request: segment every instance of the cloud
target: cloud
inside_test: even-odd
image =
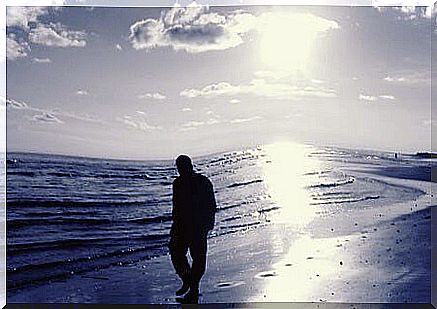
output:
[[[86,90],[84,90],[80,89],[76,91],[76,94],[79,95],[84,96],[89,94],[90,93]]]
[[[255,117],[245,118],[237,118],[230,121],[230,123],[235,124],[243,123],[248,122],[250,122],[261,119],[263,118],[259,116],[253,116]]]
[[[85,38],[87,33],[80,31],[75,31],[69,30],[60,23],[45,23],[45,18],[39,18],[50,13],[58,11],[63,8],[59,6],[65,4],[63,0],[54,0],[52,1],[19,1],[13,6],[7,7],[7,16],[6,20],[8,37],[8,59],[13,60],[20,58],[26,57],[30,51],[29,43],[57,47],[84,47],[86,44]],[[20,33],[20,40],[18,41],[13,37],[14,33]],[[57,5],[57,7],[49,7],[50,4]],[[47,5],[45,6],[37,6],[35,5]]]
[[[397,14],[397,18],[401,20],[413,20],[421,18],[427,18],[427,19],[431,18],[433,11],[433,5],[427,7],[421,6],[377,6],[377,3],[375,7],[380,13],[391,12]]]
[[[35,44],[56,47],[83,47],[86,45],[86,41],[83,39],[86,37],[86,33],[81,31],[77,31],[67,30],[62,24],[58,23],[50,23],[49,25],[41,24],[31,30],[29,34],[29,41]]]
[[[402,82],[406,81],[406,78],[402,77],[394,77],[388,76],[384,78],[385,81],[392,82]]]
[[[51,63],[51,60],[48,58],[38,58],[36,57],[31,60],[35,63]]]
[[[190,108],[183,108],[182,111],[185,112],[189,112],[193,110]]]
[[[48,7],[28,6],[7,6],[6,23],[7,27],[16,27],[24,29],[29,29],[29,23],[33,22],[37,22],[40,16],[47,14],[49,9]]]
[[[390,83],[399,84],[413,85],[418,84],[422,85],[429,86],[429,85],[431,81],[430,71],[428,70],[425,70],[421,71],[403,71],[391,76],[389,75],[383,78],[383,80]]]
[[[189,98],[204,97],[208,98],[222,96],[233,96],[245,94],[248,94],[261,97],[280,99],[300,99],[303,97],[321,97],[328,98],[337,96],[335,90],[320,86],[308,85],[303,85],[299,86],[294,84],[282,82],[273,82],[262,79],[253,79],[249,84],[233,85],[227,82],[221,82],[208,85],[200,89],[186,89],[180,92],[180,96]]]
[[[159,130],[163,128],[159,126],[154,126],[149,124],[143,119],[139,119],[135,117],[126,115],[127,116],[121,117],[123,118],[117,117],[116,120],[119,121],[132,128],[144,131],[148,131]]]
[[[45,122],[52,122],[56,121],[57,117],[68,118],[76,120],[91,122],[96,123],[102,123],[102,120],[99,119],[86,114],[81,114],[63,111],[57,109],[53,110],[42,109],[33,107],[27,103],[18,101],[7,97],[6,102],[6,107],[11,110],[21,111],[22,112],[38,113],[31,118],[36,121]],[[63,124],[63,121],[58,122]]]
[[[7,108],[18,109],[29,109],[29,107],[25,102],[21,102],[8,98],[6,100],[6,104]]]
[[[148,93],[140,95],[137,96],[138,99],[150,99],[159,100],[163,100],[167,97],[166,96],[158,92],[154,93]]]
[[[395,97],[392,95],[381,95],[377,96],[369,95],[359,94],[359,99],[362,100],[372,102],[380,100],[378,99],[389,100],[395,100]]]
[[[216,118],[209,118],[208,120],[204,121],[189,121],[185,123],[181,126],[180,130],[184,131],[189,130],[193,130],[199,127],[207,125],[212,125],[220,123],[220,122],[221,121]]]
[[[229,103],[234,104],[236,104],[242,102],[238,99],[231,99],[229,102]]]
[[[10,60],[17,60],[15,59],[26,57],[30,51],[30,48],[28,44],[23,40],[17,39],[16,35],[11,33],[7,35],[6,43],[7,51],[7,59]]]
[[[379,98],[390,100],[395,100],[395,97],[392,95],[380,95]]]
[[[123,49],[121,45],[120,44],[116,44],[115,48],[119,51],[122,51]]]
[[[48,112],[44,112],[46,113],[34,115],[32,119],[35,121],[39,122],[48,123],[57,123],[62,124],[63,122],[53,114]]]
[[[243,43],[243,36],[254,27],[255,16],[240,11],[226,15],[210,12],[208,7],[198,5],[194,3],[187,7],[175,7],[162,14],[159,19],[147,19],[135,22],[130,28],[130,38],[132,46],[136,49],[149,49],[157,47],[170,47],[176,50],[184,50],[191,53],[196,53],[217,50],[223,50],[237,46]]]
[[[208,6],[197,5],[194,1],[189,7],[174,7],[167,11],[162,12],[160,18],[155,19],[151,18],[138,21],[131,25],[129,38],[132,45],[136,50],[143,49],[148,50],[159,47],[167,47],[177,50],[183,50],[190,53],[197,53],[230,49],[241,45],[248,36],[248,32],[255,31],[262,32],[269,23],[275,22],[277,16],[285,16],[287,20],[291,22],[297,19],[297,14],[292,17],[288,14],[272,13],[265,13],[257,16],[240,10],[225,13],[221,12],[211,12]],[[329,21],[325,19],[308,14],[305,14],[305,19],[313,17],[314,22],[309,24],[314,24],[317,31],[323,31],[334,28],[338,28],[338,24],[333,21]]]
[[[359,94],[359,98],[360,100],[369,101],[376,101],[377,99],[377,97],[369,95]]]

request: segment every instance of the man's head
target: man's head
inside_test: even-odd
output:
[[[181,176],[185,176],[189,175],[193,173],[193,167],[191,159],[188,156],[184,155],[179,155],[176,160],[176,164],[178,171]]]

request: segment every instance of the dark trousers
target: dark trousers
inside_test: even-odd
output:
[[[200,281],[206,269],[207,241],[207,232],[193,233],[178,233],[172,232],[169,247],[170,250],[171,260],[176,272],[183,281],[184,283],[188,283],[192,289],[198,289]],[[192,260],[191,268],[188,262],[187,255],[189,249]]]

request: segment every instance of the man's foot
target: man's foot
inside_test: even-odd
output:
[[[199,295],[199,290],[197,289],[190,289],[190,291],[182,298],[177,298],[176,300],[181,303],[184,304],[196,304],[198,303]]]
[[[176,295],[179,296],[180,296],[186,293],[186,291],[187,293],[190,287],[189,284],[184,282],[182,286],[179,290],[176,291]]]

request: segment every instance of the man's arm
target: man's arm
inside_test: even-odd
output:
[[[214,228],[215,222],[215,215],[217,208],[214,191],[212,183],[208,180],[207,190],[208,200],[208,208],[209,220],[208,229],[211,230]]]
[[[173,227],[176,227],[179,223],[179,217],[178,198],[178,190],[176,181],[174,181],[173,184],[172,189],[173,193],[172,198],[172,213]]]

